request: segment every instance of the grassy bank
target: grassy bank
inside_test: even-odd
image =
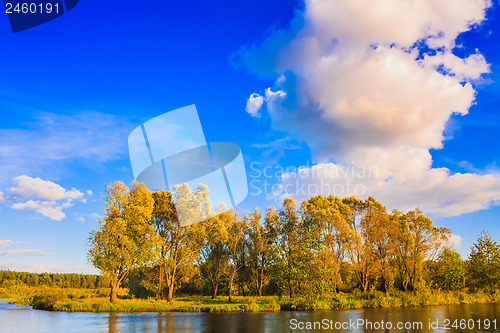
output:
[[[293,310],[339,310],[369,308],[410,307],[438,305],[484,303],[493,303],[500,302],[500,293],[490,294],[481,292],[473,293],[462,291],[455,292],[433,291],[414,293],[395,292],[386,298],[383,293],[377,292],[346,294],[341,293],[320,299],[310,299],[302,297],[280,299],[276,296],[252,297],[233,297],[233,303],[227,303],[227,297],[221,295],[215,299],[205,296],[179,296],[170,302],[151,299],[137,299],[128,297],[126,290],[120,290],[118,302],[110,303],[107,289],[70,289],[34,287],[14,287],[0,289],[0,298],[9,298],[10,302],[22,305],[30,305],[37,309],[57,311],[80,312],[255,312]]]

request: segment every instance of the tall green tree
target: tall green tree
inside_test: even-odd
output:
[[[465,263],[462,259],[459,253],[452,249],[446,248],[441,253],[437,261],[434,262],[433,269],[433,279],[436,287],[448,290],[458,290],[464,287],[465,285],[466,272]]]
[[[111,288],[110,297],[111,302],[116,301],[118,289],[131,270],[136,267],[147,264],[151,261],[155,247],[156,235],[154,227],[150,222],[154,201],[149,190],[142,184],[134,182],[130,190],[121,182],[116,182],[106,188],[105,205],[105,215],[99,222],[99,228],[92,231],[89,239],[90,245],[88,255],[89,261],[100,271],[102,275],[109,279]]]
[[[489,289],[489,291],[493,293],[500,284],[500,246],[491,236],[488,232],[484,232],[480,234],[477,240],[473,245],[467,263],[469,278],[469,283],[472,287]]]

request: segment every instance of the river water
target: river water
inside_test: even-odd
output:
[[[105,313],[70,313],[33,310],[29,307],[20,307],[0,301],[0,333],[19,332],[27,333],[36,332],[163,332],[310,332],[314,331],[331,332],[500,332],[500,304],[487,304],[440,306],[413,308],[370,309],[335,311],[326,311],[262,313],[139,313],[127,314]]]

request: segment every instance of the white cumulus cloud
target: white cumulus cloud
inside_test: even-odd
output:
[[[37,198],[44,200],[50,200],[52,201],[66,199],[75,199],[83,197],[83,193],[75,189],[73,189],[68,191],[61,186],[53,182],[43,180],[39,178],[34,178],[24,175],[13,178],[14,185],[10,190],[12,194],[22,199]]]
[[[13,209],[25,211],[34,210],[35,212],[54,220],[61,221],[66,215],[61,210],[65,207],[60,206],[56,206],[56,202],[52,201],[37,201],[29,200],[25,202],[20,202],[16,203],[11,206]]]
[[[346,165],[331,163],[321,163],[310,167],[304,167],[299,170],[285,173],[281,176],[279,186],[265,194],[270,198],[277,197],[281,200],[285,197],[290,197],[300,200],[305,200],[312,196],[320,194],[326,195],[333,194],[343,197],[352,195],[364,198],[368,196],[373,196],[385,204],[390,209],[410,210],[418,206],[425,212],[430,212],[437,216],[453,216],[489,208],[493,205],[500,203],[500,183],[495,175],[457,174],[451,175],[447,168],[434,168],[419,174],[415,177],[403,180],[395,178],[382,178],[382,174],[376,166],[367,167],[356,165]]]
[[[478,51],[462,59],[452,52],[458,35],[483,21],[491,2],[486,0],[443,0],[438,2],[430,0],[413,1],[407,0],[334,0],[328,1],[306,0],[304,12],[299,12],[288,28],[274,32],[258,46],[247,47],[240,54],[240,61],[250,70],[262,76],[276,78],[275,86],[266,88],[264,101],[274,129],[287,131],[296,139],[307,143],[320,167],[345,169],[350,166],[367,169],[376,168],[377,172],[368,177],[325,176],[295,177],[294,187],[289,184],[290,178],[282,178],[282,195],[301,197],[300,184],[333,185],[349,181],[365,189],[362,195],[374,195],[390,207],[420,207],[428,213],[450,216],[487,208],[500,203],[500,175],[453,174],[446,168],[432,168],[432,157],[429,150],[443,148],[445,126],[451,115],[466,115],[474,102],[476,93],[473,84],[481,80],[481,76],[490,70],[485,58]],[[327,186],[323,186],[323,194],[333,193]],[[353,192],[345,189],[347,195]]]
[[[66,215],[62,210],[74,206],[73,200],[78,200],[85,202],[84,194],[75,188],[68,190],[53,182],[44,180],[40,178],[33,178],[26,175],[22,175],[13,178],[13,185],[10,189],[10,196],[3,198],[3,203],[14,209],[24,211],[34,211],[53,220],[61,221]]]
[[[448,240],[447,245],[451,248],[455,248],[459,247],[462,241],[462,239],[459,235],[451,234],[450,238]]]

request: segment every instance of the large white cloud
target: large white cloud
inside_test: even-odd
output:
[[[304,16],[306,23],[305,30],[310,29],[314,31],[314,37],[346,39],[353,44],[361,46],[377,43],[395,43],[404,47],[410,47],[418,40],[429,39],[433,47],[442,46],[448,47],[453,44],[459,33],[469,30],[470,26],[481,22],[485,16],[485,9],[491,5],[490,0],[422,0],[418,1],[408,0],[360,0],[356,1],[344,0],[307,0]]]
[[[252,71],[260,75],[277,78],[274,86],[266,89],[265,104],[274,128],[287,131],[310,146],[314,159],[328,168],[333,160],[336,167],[344,168],[350,165],[367,169],[375,167],[378,171],[369,178],[363,177],[349,180],[364,186],[366,195],[375,195],[390,206],[412,208],[418,205],[430,213],[448,216],[487,208],[498,203],[500,199],[500,179],[499,175],[453,174],[445,168],[432,168],[432,158],[429,150],[443,148],[445,125],[452,114],[465,115],[474,101],[476,92],[473,85],[490,69],[485,59],[478,51],[465,58],[460,58],[452,52],[458,35],[483,21],[490,2],[483,0],[443,0],[438,2],[430,0],[367,0],[363,1],[337,0],[326,1],[306,0],[304,12],[298,13],[288,29],[276,31],[260,45],[247,48],[241,52],[241,61]],[[335,185],[348,179],[331,177],[294,177],[304,184],[319,182]],[[289,179],[283,177],[282,182],[285,187]]]
[[[333,194],[343,197],[353,195],[359,197],[373,196],[387,205],[389,209],[409,210],[419,206],[423,211],[432,213],[439,216],[453,216],[488,208],[500,202],[500,183],[495,175],[459,174],[452,174],[445,168],[434,168],[421,173],[417,171],[414,177],[404,180],[389,177],[384,179],[376,166],[366,167],[358,165],[345,165],[330,163],[322,163],[310,167],[306,167],[296,171],[285,173],[281,176],[280,184],[266,192],[269,198],[278,197],[282,199],[286,197],[292,197],[298,200],[305,200],[312,196],[320,194],[326,195]]]

